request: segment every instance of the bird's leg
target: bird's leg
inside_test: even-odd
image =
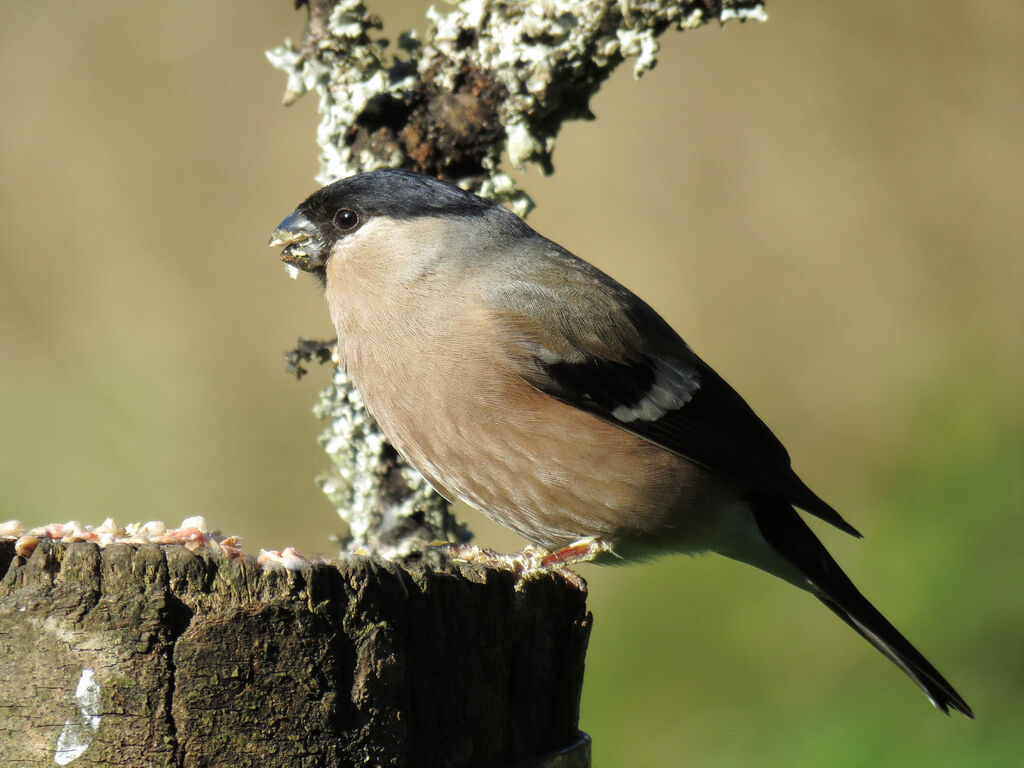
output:
[[[549,570],[554,570],[578,563],[592,561],[604,554],[613,554],[613,546],[601,537],[586,537],[578,540],[569,545],[544,555],[541,559],[541,568]]]

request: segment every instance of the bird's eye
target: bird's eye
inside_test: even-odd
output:
[[[335,225],[340,231],[345,232],[353,230],[359,223],[359,218],[356,212],[350,209],[341,209],[334,214],[333,221]]]

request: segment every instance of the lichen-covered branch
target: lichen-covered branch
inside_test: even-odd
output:
[[[462,0],[443,12],[431,7],[423,40],[412,33],[399,34],[393,55],[380,32],[383,23],[358,0],[298,0],[309,8],[309,21],[300,47],[288,43],[267,53],[272,64],[289,76],[284,101],[288,105],[310,90],[318,94],[321,119],[317,136],[321,161],[317,181],[324,184],[355,173],[385,167],[402,167],[438,176],[527,214],[533,203],[500,166],[504,154],[517,169],[531,163],[550,174],[556,137],[564,121],[592,117],[589,100],[616,67],[630,59],[637,78],[656,64],[657,36],[670,29],[691,29],[712,21],[765,20],[763,5],[756,0],[525,0],[521,2]],[[360,399],[341,372],[323,395],[319,412],[331,421],[322,441],[338,472],[323,486],[353,531],[351,546],[383,551],[370,533],[428,506],[447,520],[443,503],[431,495],[423,481],[414,479],[360,411]],[[447,523],[435,532],[421,526],[416,538],[448,538],[457,529]],[[407,485],[406,495],[396,494],[392,481],[397,467]]]

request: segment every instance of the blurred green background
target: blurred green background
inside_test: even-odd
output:
[[[856,3],[772,2],[770,22],[665,35],[659,68],[637,83],[624,66],[595,99],[596,122],[570,124],[559,139],[555,176],[522,175],[538,206],[532,226],[610,272],[648,300],[736,387],[788,445],[800,475],[868,536],[861,542],[818,527],[828,545],[862,589],[958,687],[977,712],[977,722],[939,716],[900,673],[811,598],[750,568],[716,558],[675,558],[632,568],[586,569],[595,621],[581,724],[594,738],[594,766],[1005,766],[1024,760],[1024,234],[1024,6],[1011,0],[981,3],[871,1]],[[26,522],[179,519],[196,513],[258,547],[330,551],[325,536],[339,527],[311,478],[325,466],[310,408],[326,370],[297,383],[284,375],[281,354],[300,335],[331,336],[326,310],[312,281],[289,282],[266,242],[271,228],[312,189],[316,163],[314,98],[282,110],[283,77],[264,61],[263,50],[300,35],[304,17],[287,2],[71,3],[39,0],[0,3],[0,158],[0,426],[0,516]],[[422,23],[424,3],[376,4],[391,34]],[[512,550],[520,541],[468,513],[484,544]]]

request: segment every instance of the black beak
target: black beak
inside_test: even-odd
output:
[[[327,258],[326,245],[317,228],[300,209],[296,209],[281,222],[271,235],[269,247],[284,246],[281,256],[282,261],[304,271],[311,272],[324,266]]]

